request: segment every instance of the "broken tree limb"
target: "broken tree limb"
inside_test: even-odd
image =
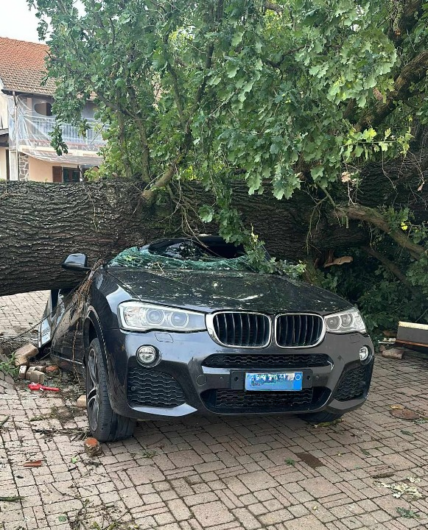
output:
[[[391,228],[386,219],[381,212],[372,208],[359,205],[353,205],[355,206],[339,207],[337,211],[340,215],[344,215],[350,219],[355,220],[364,221],[378,228],[389,235],[398,245],[408,250],[412,257],[419,259],[423,256],[425,252],[424,248],[414,243],[408,238],[406,234],[399,230]]]
[[[406,276],[402,273],[398,267],[383,254],[379,252],[373,248],[369,246],[363,246],[362,249],[368,254],[375,258],[382,263],[384,267],[388,270],[402,282],[415,296],[419,297],[421,294],[419,290],[415,287],[411,285]]]

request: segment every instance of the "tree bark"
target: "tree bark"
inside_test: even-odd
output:
[[[81,275],[64,271],[60,264],[70,253],[82,252],[88,255],[90,266],[100,259],[108,260],[125,248],[142,244],[162,236],[183,234],[180,215],[172,215],[175,205],[171,202],[161,206],[149,206],[142,197],[141,188],[130,180],[111,180],[92,183],[58,184],[23,182],[0,184],[0,296],[32,291],[71,287],[81,280]],[[267,189],[262,196],[249,196],[245,184],[234,188],[234,205],[241,211],[244,223],[255,231],[266,243],[268,251],[274,256],[298,261],[330,249],[340,249],[367,243],[369,235],[356,223],[350,224],[349,228],[324,214],[304,191],[296,193],[290,201],[277,201]],[[213,203],[213,198],[197,186],[192,186],[187,196],[194,206]],[[199,232],[217,232],[215,225],[205,225],[192,219],[192,223]]]
[[[88,255],[90,265],[101,257],[109,258],[123,248],[132,244],[143,243],[146,239],[161,233],[160,229],[143,220],[141,194],[139,189],[130,184],[124,187],[114,181],[85,184],[51,184],[27,182],[0,184],[0,295],[73,286],[81,275],[64,271],[60,264],[72,252],[82,252]]]

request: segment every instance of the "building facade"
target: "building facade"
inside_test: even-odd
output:
[[[55,82],[50,78],[44,85],[43,80],[46,76],[45,59],[48,49],[46,45],[4,38],[0,38],[0,180],[30,180],[42,182],[79,182],[88,168],[99,166],[102,160],[98,153],[105,143],[102,137],[102,127],[94,118],[95,108],[92,102],[87,102],[82,114],[87,121],[89,128],[85,136],[80,135],[77,128],[68,124],[61,125],[63,138],[68,148],[68,153],[59,156],[51,146],[51,137],[55,124],[55,117],[52,113],[53,97],[55,90]]]

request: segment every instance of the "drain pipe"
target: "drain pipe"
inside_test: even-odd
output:
[[[14,109],[15,131],[15,159],[17,176],[17,180],[19,180],[19,163],[18,142],[18,129],[17,108],[17,99],[15,91],[13,91]]]

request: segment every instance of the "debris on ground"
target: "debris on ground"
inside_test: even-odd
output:
[[[34,370],[31,371],[31,368],[29,368],[26,373],[24,378],[32,383],[43,384],[45,380],[45,373]]]
[[[306,464],[313,469],[324,466],[325,464],[318,459],[318,458],[313,455],[309,453],[296,453],[296,456]],[[287,458],[286,463],[290,463],[287,461],[292,459],[288,459]]]
[[[45,436],[50,439],[57,435],[64,435],[69,436],[71,441],[78,441],[86,439],[90,433],[87,429],[83,428],[62,428],[58,429],[38,428],[32,428],[32,431],[35,433],[41,434]]]
[[[76,404],[76,406],[83,409],[86,408],[86,395],[82,395],[77,399]]]
[[[316,424],[312,424],[312,427],[316,429],[317,428],[334,426],[342,422],[343,421],[342,418],[338,418],[334,420],[327,422],[321,422]]]
[[[0,496],[0,501],[3,502],[17,502],[23,500],[23,497],[17,496],[4,496],[6,497]]]
[[[46,365],[38,365],[36,366],[32,366],[28,368],[28,371],[36,371],[44,373],[46,372]]]
[[[382,482],[378,482],[375,484],[393,491],[393,498],[400,498],[405,496],[411,500],[417,500],[422,498],[423,496],[416,486],[412,485],[413,484],[420,482],[420,479],[412,477],[407,477],[405,482],[388,483]]]
[[[45,386],[41,384],[35,383],[30,383],[28,386],[28,388],[32,391],[37,391],[41,390],[42,391],[46,391],[59,392],[60,390],[59,388],[55,387],[51,387]]]
[[[3,420],[0,421],[0,429],[5,425],[8,420],[9,420],[10,416],[5,417]]]
[[[395,472],[391,470],[392,471],[386,471],[377,473],[373,475],[372,476],[373,479],[379,479],[388,478],[392,477],[395,473]]]
[[[416,518],[420,518],[420,515],[412,510],[400,507],[398,507],[397,510],[398,514],[402,517],[410,519]]]
[[[88,456],[92,457],[99,456],[102,452],[101,446],[99,442],[94,438],[90,437],[85,440],[84,445],[85,451]]]
[[[54,375],[58,373],[59,373],[59,367],[55,365],[49,365],[51,366],[47,366],[45,372],[50,375]]]
[[[36,461],[28,461],[23,464],[23,467],[28,468],[32,468],[41,467],[42,465],[42,460],[38,460]]]
[[[382,352],[382,356],[386,358],[402,360],[405,350],[402,348],[391,348],[389,349],[384,349]]]
[[[25,379],[27,371],[27,367],[26,365],[22,365],[19,367],[18,378],[21,380]]]
[[[28,365],[29,363],[29,359],[37,355],[38,353],[38,348],[32,344],[29,343],[16,350],[14,354],[15,356],[15,366]]]
[[[398,409],[394,409],[390,411],[390,414],[395,417],[401,419],[405,420],[410,421],[416,420],[420,418],[420,414],[416,412],[409,409],[403,407],[403,408]]]

